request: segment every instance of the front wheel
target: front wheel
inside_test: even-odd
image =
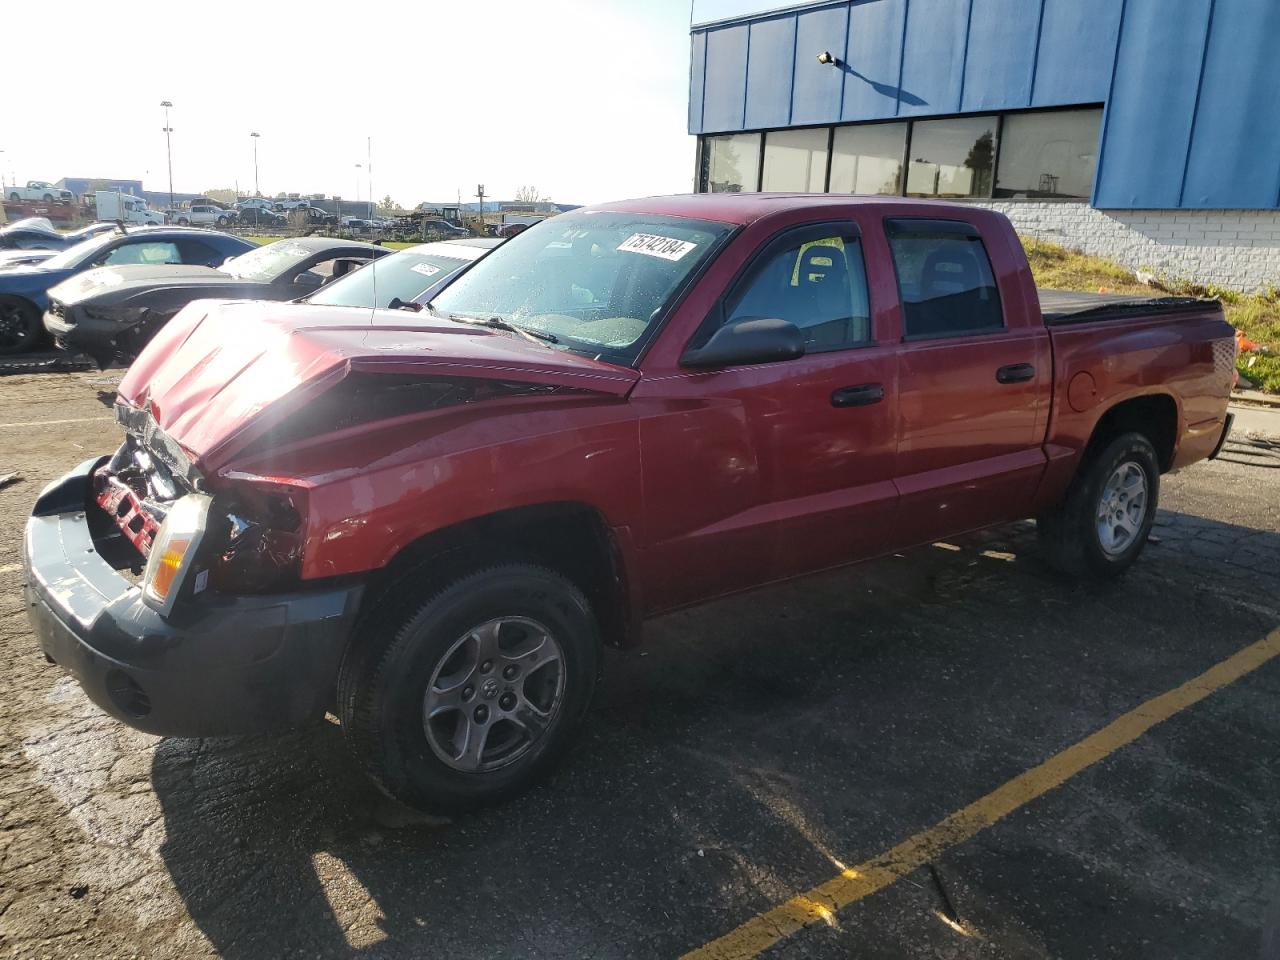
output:
[[[40,340],[43,334],[40,315],[36,307],[27,301],[13,297],[0,297],[0,356],[19,354],[33,348]]]
[[[388,614],[370,616],[358,632],[340,670],[338,694],[340,721],[355,758],[385,793],[414,807],[459,813],[519,793],[549,771],[567,747],[590,702],[601,663],[599,629],[587,599],[577,587],[555,571],[529,564],[511,563],[487,567],[449,581]]]
[[[220,216],[217,220],[217,225],[225,227],[229,223],[228,219],[224,216]]]
[[[1145,545],[1157,508],[1160,474],[1156,451],[1146,436],[1132,431],[1116,437],[1082,467],[1062,504],[1037,520],[1038,535],[1050,563],[1068,574],[1107,577],[1121,573],[1135,561]]]
[[[43,194],[42,200],[47,203],[53,201],[52,195],[48,194]]]

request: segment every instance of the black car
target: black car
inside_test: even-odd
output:
[[[241,208],[238,213],[238,222],[243,225],[256,225],[279,226],[287,225],[288,221],[284,214],[259,207],[254,206]]]
[[[234,236],[205,229],[173,227],[141,227],[114,231],[82,241],[39,263],[0,270],[0,355],[14,354],[33,348],[44,336],[40,318],[49,306],[48,291],[54,286],[79,274],[101,266],[182,264],[212,267],[254,248],[255,244]]]
[[[228,261],[217,268],[174,266],[104,268],[78,276],[50,290],[50,307],[43,320],[59,347],[91,356],[99,365],[132,359],[166,322],[191,301],[202,299],[292,300],[317,291],[322,285],[392,251],[359,241],[310,237],[272,242]]]

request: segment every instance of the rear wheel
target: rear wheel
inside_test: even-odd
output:
[[[20,195],[16,192],[11,192],[9,199],[15,201],[20,201]]]
[[[178,225],[182,225],[184,226],[189,225],[189,218],[182,217],[177,220]]]
[[[575,585],[551,569],[521,563],[494,565],[444,582],[396,610],[371,617],[358,632],[339,673],[339,716],[353,754],[384,792],[412,806],[450,812],[468,810],[518,793],[549,771],[569,744],[593,694],[600,663],[599,630],[587,600]]]
[[[1049,561],[1060,570],[1074,575],[1113,576],[1127,569],[1136,559],[1145,545],[1157,508],[1160,472],[1156,452],[1150,441],[1141,433],[1131,432],[1117,436],[1083,466],[1062,503],[1051,512],[1037,519],[1038,534]]]
[[[12,355],[31,350],[41,339],[42,329],[39,312],[35,306],[27,301],[12,297],[0,297],[0,355]]]

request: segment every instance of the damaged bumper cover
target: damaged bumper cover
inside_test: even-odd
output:
[[[69,352],[87,354],[102,368],[119,358],[126,359],[135,355],[155,324],[148,323],[149,311],[145,308],[118,307],[109,311],[87,309],[74,303],[65,304],[53,297],[48,310],[43,314],[43,325],[58,347]]]
[[[352,627],[363,589],[359,583],[264,596],[203,596],[178,605],[166,619],[143,602],[140,588],[106,561],[94,536],[92,474],[102,461],[90,459],[47,488],[38,499],[25,529],[24,548],[28,618],[45,654],[76,678],[90,699],[112,716],[144,732],[162,735],[197,737],[250,733],[304,723],[321,717],[331,702],[339,660]]]

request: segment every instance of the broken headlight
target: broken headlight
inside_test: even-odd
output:
[[[302,519],[292,496],[274,493],[243,498],[225,517],[225,530],[211,569],[211,585],[220,592],[231,594],[256,594],[288,588],[296,583],[300,576],[304,535]]]

